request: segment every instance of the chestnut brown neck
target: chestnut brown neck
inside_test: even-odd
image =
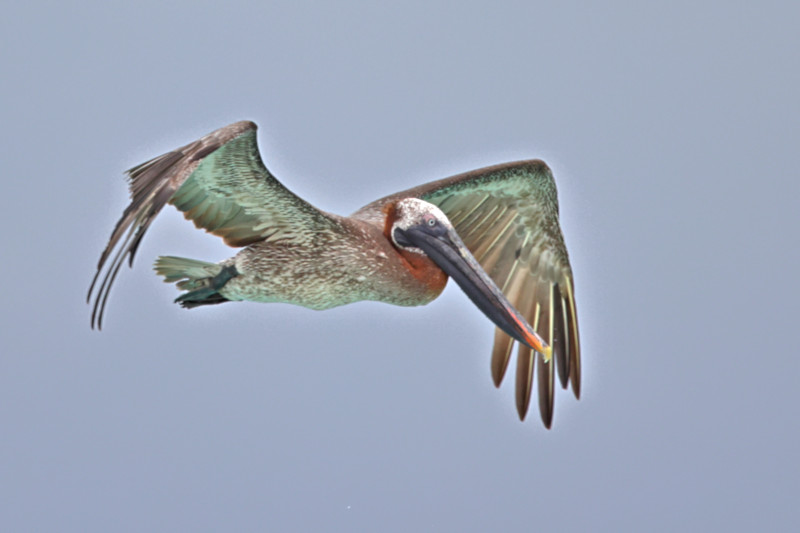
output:
[[[395,245],[391,234],[392,228],[396,220],[396,212],[395,203],[393,202],[384,207],[385,218],[384,233],[385,238],[392,244],[404,266],[413,276],[423,284],[432,295],[437,295],[441,293],[447,282],[448,277],[436,263],[423,253],[416,252],[401,248]]]

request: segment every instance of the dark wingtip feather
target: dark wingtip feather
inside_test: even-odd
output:
[[[515,395],[517,410],[521,421],[524,421],[528,411],[530,402],[533,378],[533,353],[530,347],[518,342],[519,346],[517,357],[517,365]]]
[[[554,409],[554,361],[545,362],[544,358],[541,354],[537,354],[537,364],[539,404],[540,415],[545,427],[549,430],[552,425]]]
[[[509,363],[511,353],[513,348],[514,340],[503,331],[497,328],[495,334],[495,340],[491,360],[491,372],[493,381],[496,387],[500,387]]]
[[[550,357],[547,362],[542,354],[537,353],[536,358],[538,386],[538,400],[540,415],[545,427],[549,429],[552,425],[554,405],[555,381],[555,371],[556,361],[554,357]],[[555,322],[554,318],[555,283],[549,283],[547,288],[543,289],[544,297],[536,323],[538,327],[537,331],[546,341],[550,346],[554,346],[554,330]]]
[[[555,284],[553,288],[553,312],[554,316],[553,347],[553,352],[558,376],[561,385],[563,389],[567,389],[569,380],[569,348],[567,341],[565,327],[566,320],[564,307],[562,303],[562,296],[558,284]]]
[[[578,370],[572,372],[571,376],[571,380],[573,392],[576,399],[580,399],[581,392],[580,371]]]
[[[567,278],[565,286],[566,292],[566,314],[569,333],[568,343],[569,349],[570,382],[576,399],[580,399],[581,383],[580,348],[578,322],[573,286],[571,278]]]

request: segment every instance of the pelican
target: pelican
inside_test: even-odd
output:
[[[321,310],[363,300],[380,301],[403,306],[422,306],[437,298],[451,276],[476,306],[496,325],[491,362],[493,382],[500,387],[515,341],[518,345],[515,399],[520,420],[525,420],[531,397],[535,360],[541,420],[548,429],[552,425],[556,369],[562,388],[571,386],[576,399],[580,396],[580,348],[572,273],[559,222],[556,186],[550,169],[541,160],[528,160],[487,167],[423,185],[378,199],[346,217],[321,211],[288,190],[267,170],[259,154],[255,123],[244,120],[216,130],[198,140],[128,170],[130,201],[101,255],[86,300],[94,300],[90,324],[100,330],[111,287],[127,256],[130,267],[144,234],[163,207],[171,203],[198,227],[222,238],[229,246],[242,248],[235,256],[217,263],[170,256],[157,258],[153,269],[184,292],[175,301],[186,308],[236,301],[283,302]]]

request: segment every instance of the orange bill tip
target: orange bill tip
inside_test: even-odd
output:
[[[529,345],[537,352],[542,354],[546,362],[550,361],[552,357],[552,348],[545,342],[535,333],[533,333],[533,336],[526,335]]]
[[[516,323],[522,336],[528,345],[537,352],[542,354],[546,362],[549,363],[552,357],[552,349],[536,332],[532,330],[524,320],[520,320],[520,318],[512,307],[508,306],[506,308],[509,312],[510,316]]]

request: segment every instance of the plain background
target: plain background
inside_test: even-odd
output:
[[[0,384],[0,531],[16,531],[765,531],[792,530],[800,519],[798,304],[798,179],[800,10],[795,2],[575,2],[517,3],[407,2],[392,8],[371,3],[139,2],[122,7],[115,3],[16,2],[5,6],[0,26],[2,133],[2,278]],[[233,253],[217,240],[193,229],[174,209],[165,210],[145,240],[133,269],[121,271],[101,334],[90,330],[85,295],[100,252],[128,197],[121,171],[241,118],[257,121],[263,159],[284,184],[322,209],[345,214],[384,194],[488,164],[537,157],[547,161],[557,177],[564,230],[575,274],[584,359],[583,399],[559,393],[553,430],[543,430],[536,414],[518,422],[510,379],[498,392],[490,383],[489,360],[493,328],[454,285],[429,306],[410,309],[366,302],[320,313],[286,305],[232,304],[186,312],[171,302],[177,292],[154,276],[149,264],[163,253],[217,261]]]

